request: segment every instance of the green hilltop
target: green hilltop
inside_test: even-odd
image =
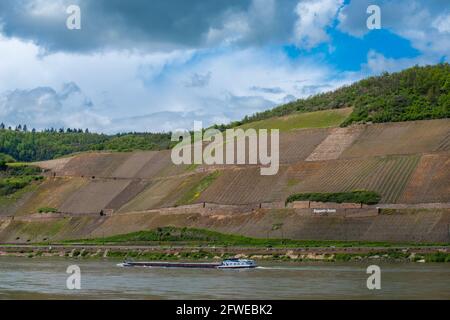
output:
[[[242,120],[233,122],[228,125],[217,126],[223,128],[234,127],[275,117],[279,117],[301,112],[306,112],[353,107],[353,111],[350,115],[341,125],[346,126],[353,123],[382,122],[393,122],[445,118],[450,117],[450,64],[445,63],[422,67],[416,66],[399,72],[390,74],[386,72],[379,76],[370,77],[333,91],[319,94],[305,99],[301,99],[246,117]]]

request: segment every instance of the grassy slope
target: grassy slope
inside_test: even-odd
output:
[[[258,129],[278,129],[281,131],[288,131],[294,129],[315,128],[338,127],[351,113],[353,108],[343,108],[341,109],[337,109],[303,113],[295,113],[291,115],[280,117],[276,117],[264,120],[249,123],[238,127],[245,129],[251,128]]]
[[[436,245],[429,243],[424,244],[414,243],[402,243],[374,242],[352,241],[335,241],[331,240],[327,241],[313,240],[274,239],[254,238],[237,235],[221,233],[204,229],[167,227],[146,231],[141,231],[102,238],[64,241],[64,243],[103,244],[124,244],[131,245],[156,244],[201,246],[205,245],[210,246],[238,246],[261,247],[325,247],[329,246],[344,247],[355,247],[360,246],[379,247],[400,246],[404,245],[413,246],[425,246]]]
[[[201,179],[200,182],[190,189],[177,201],[176,205],[185,205],[193,203],[194,201],[200,197],[201,193],[209,187],[215,180],[220,174],[220,172],[219,171],[215,171]]]

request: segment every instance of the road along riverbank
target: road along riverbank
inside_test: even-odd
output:
[[[193,260],[210,261],[220,260],[233,257],[238,258],[247,258],[258,260],[294,262],[311,261],[325,261],[329,262],[350,261],[374,261],[379,260],[383,261],[422,262],[450,262],[450,246],[413,246],[409,247],[403,246],[381,247],[372,246],[368,247],[311,247],[297,248],[293,247],[287,248],[242,247],[200,246],[174,246],[166,245],[162,246],[152,245],[97,245],[75,244],[65,245],[61,244],[43,245],[26,245],[4,244],[0,246],[0,256],[33,258],[42,257],[61,257],[77,259],[103,259],[107,258],[164,261],[189,261]]]

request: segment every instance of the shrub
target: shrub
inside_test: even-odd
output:
[[[43,208],[39,208],[38,211],[40,213],[56,213],[59,211],[55,208],[49,207],[41,207]]]
[[[7,167],[6,173],[10,176],[27,176],[34,175],[38,176],[42,171],[39,167],[27,165],[11,165]]]
[[[286,203],[289,203],[295,201],[307,201],[330,202],[342,203],[345,202],[357,203],[370,204],[376,204],[380,201],[381,197],[378,193],[371,191],[358,190],[358,191],[347,192],[333,193],[301,193],[292,195],[287,198]]]
[[[23,188],[29,184],[31,182],[32,178],[28,177],[14,177],[12,178],[7,178],[0,180],[0,195],[8,195],[13,193]]]

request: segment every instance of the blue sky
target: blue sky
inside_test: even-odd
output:
[[[23,124],[40,129],[48,127],[81,127],[100,132],[147,131],[164,131],[192,127],[193,120],[202,120],[205,124],[224,123],[293,100],[333,89],[371,75],[397,71],[417,64],[422,65],[448,61],[450,50],[450,2],[445,0],[384,0],[380,1],[308,0],[233,0],[226,1],[122,0],[1,0],[0,5],[0,120],[9,125]],[[81,30],[66,29],[67,6],[77,4],[81,10]],[[368,6],[374,4],[381,8],[381,30],[369,30],[366,25]]]

